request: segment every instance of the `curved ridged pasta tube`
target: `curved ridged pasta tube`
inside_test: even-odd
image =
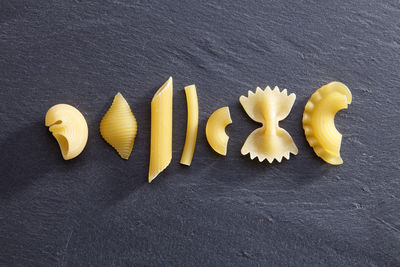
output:
[[[225,131],[226,126],[232,123],[231,117],[230,116],[229,107],[226,106],[216,110],[212,113],[207,122],[206,127],[206,137],[211,147],[218,153],[222,155],[227,155],[227,146],[229,138]]]
[[[131,153],[137,132],[137,123],[136,119],[131,110],[129,105],[121,93],[117,93],[114,98],[113,102],[111,106],[102,119],[100,123],[100,132],[103,139],[113,147],[123,159],[128,159]]]
[[[195,148],[197,136],[198,126],[198,118],[199,114],[198,101],[197,93],[195,84],[185,87],[186,98],[187,102],[187,110],[188,114],[187,121],[187,127],[185,143],[180,162],[182,164],[190,166],[191,164]]]
[[[343,164],[343,161],[340,155],[340,151],[342,136],[337,130],[334,123],[334,118],[337,112],[342,109],[346,109],[352,101],[352,95],[347,86],[339,82],[331,82],[318,89],[311,97],[307,103],[303,115],[303,127],[307,141],[314,150],[315,153],[326,162],[335,165]]]
[[[273,91],[268,85],[263,91],[258,87],[255,93],[248,91],[248,97],[240,96],[239,100],[244,109],[251,119],[262,124],[263,126],[255,130],[249,135],[241,149],[242,156],[250,153],[251,160],[257,157],[260,162],[266,159],[271,163],[276,160],[280,163],[283,157],[290,159],[290,153],[295,155],[299,152],[293,140],[287,131],[279,127],[279,122],[288,116],[296,98],[295,94],[287,95],[287,90],[285,89],[281,92],[276,85]]]
[[[173,95],[173,81],[171,76],[155,94],[151,102],[151,124],[150,159],[148,179],[149,183],[170,164],[172,157],[172,139]]]
[[[88,128],[87,123],[83,115],[73,106],[66,104],[56,104],[47,111],[45,118],[45,124],[56,139],[59,145],[64,160],[69,160],[79,155],[83,150],[86,145],[88,137]]]

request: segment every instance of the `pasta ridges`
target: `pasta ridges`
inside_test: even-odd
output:
[[[149,183],[170,164],[172,157],[172,126],[173,92],[173,81],[171,76],[160,88],[155,94],[151,102],[151,129],[150,152],[150,160],[148,178]]]
[[[100,126],[100,132],[104,140],[112,146],[118,153],[123,159],[128,159],[131,153],[137,132],[137,123],[136,119],[131,110],[129,105],[121,93],[117,93],[114,98],[113,102],[111,106],[101,121]]]
[[[343,84],[339,82],[331,82],[314,92],[307,103],[303,115],[303,127],[307,141],[317,155],[327,162],[335,165],[342,164],[343,161],[340,155],[340,151],[342,136],[337,130],[334,123],[334,119],[335,115],[339,110],[344,109],[352,102],[352,96],[350,90]]]

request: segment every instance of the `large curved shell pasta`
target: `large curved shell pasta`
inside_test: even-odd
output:
[[[137,132],[137,123],[136,119],[131,110],[129,105],[121,93],[117,93],[114,98],[112,105],[102,119],[100,125],[100,132],[105,141],[111,145],[118,153],[123,159],[128,159],[131,153]]]
[[[343,161],[340,155],[340,151],[342,136],[337,130],[334,123],[334,118],[337,112],[342,109],[346,109],[352,101],[352,95],[347,86],[339,82],[332,82],[323,86],[314,93],[306,104],[303,116],[303,127],[306,138],[310,145],[318,156],[328,163],[335,165],[343,164]]]
[[[151,129],[150,152],[150,160],[148,178],[149,183],[170,164],[172,157],[172,134],[173,102],[173,81],[171,76],[155,94],[151,102]]]
[[[248,91],[248,97],[242,96],[238,99],[249,117],[255,121],[263,124],[263,126],[253,131],[246,140],[241,150],[242,155],[250,154],[250,159],[258,158],[260,162],[266,159],[271,163],[275,160],[281,163],[282,157],[289,159],[291,153],[295,155],[299,152],[293,140],[287,131],[279,127],[278,123],[288,116],[296,98],[295,94],[287,95],[287,90],[285,89],[281,92],[277,86],[272,90],[268,85],[263,92],[258,86],[255,93]]]
[[[206,137],[210,146],[218,153],[225,156],[227,153],[227,146],[229,138],[225,131],[226,126],[232,123],[231,117],[230,116],[229,107],[222,107],[213,112],[210,116],[207,122],[206,127]]]
[[[70,105],[66,104],[57,104],[49,109],[46,114],[45,119],[45,125],[49,127],[49,130],[53,135],[56,139],[59,145],[62,155],[65,160],[69,160],[76,157],[82,152],[86,145],[88,137],[88,127],[85,119],[81,112],[74,107]]]

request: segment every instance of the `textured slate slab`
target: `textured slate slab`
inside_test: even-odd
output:
[[[223,1],[203,3],[199,1],[75,1],[35,1],[1,0],[0,8],[0,266],[41,266],[205,265],[280,265],[284,266],[309,265],[400,265],[400,128],[399,95],[400,3],[396,1],[280,1]],[[292,135],[299,149],[298,155],[280,164],[261,164],[240,155],[240,149],[247,135],[258,126],[246,116],[238,101],[240,95],[267,85],[277,85],[298,96],[290,116],[280,124]],[[338,113],[336,120],[338,130],[343,133],[342,156],[345,163],[337,167],[327,165],[316,156],[306,142],[301,125],[303,108],[310,95],[322,85],[333,80],[343,81],[352,90],[354,100],[349,109]],[[171,74],[175,79],[173,161],[168,169],[150,185],[146,183],[149,153],[150,101],[155,91]],[[85,152],[69,163],[62,160],[57,144],[44,125],[44,116],[48,108],[57,103],[67,103],[78,107],[87,118],[90,134]],[[131,105],[139,124],[139,131],[131,158],[127,161],[121,160],[113,149],[102,140],[98,132],[99,122],[117,91],[121,91]],[[197,149],[192,166],[188,168],[179,165],[186,127],[186,106],[183,86],[194,83],[198,86],[200,123]],[[206,120],[213,110],[229,104],[234,124],[228,127],[230,138],[227,158],[218,156],[207,145],[204,132]]]

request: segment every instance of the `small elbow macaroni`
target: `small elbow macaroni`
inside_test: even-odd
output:
[[[56,139],[59,145],[64,160],[69,160],[75,158],[82,152],[86,145],[88,137],[88,127],[84,116],[73,106],[66,104],[57,104],[48,110],[45,117],[45,124]]]
[[[229,107],[223,107],[218,109],[212,113],[207,122],[206,127],[206,137],[210,146],[218,153],[225,156],[227,153],[227,146],[229,138],[225,131],[226,126],[232,123],[231,117],[230,116]]]

